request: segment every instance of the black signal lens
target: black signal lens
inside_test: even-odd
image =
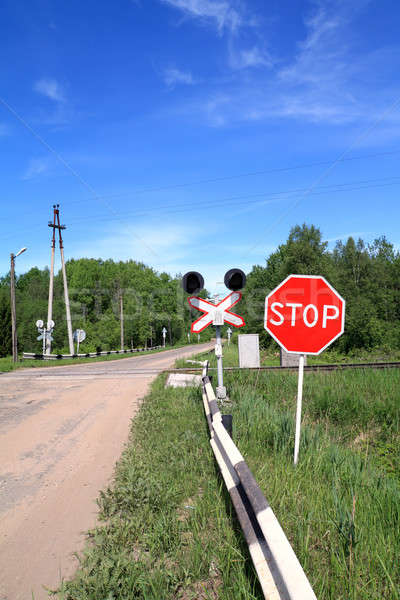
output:
[[[204,285],[204,279],[202,275],[197,272],[192,271],[185,274],[182,279],[182,286],[186,293],[191,294],[195,294],[199,292],[203,289]]]
[[[246,280],[246,275],[242,270],[237,268],[233,268],[226,272],[224,278],[224,282],[227,288],[233,291],[237,291],[241,289],[245,286]]]

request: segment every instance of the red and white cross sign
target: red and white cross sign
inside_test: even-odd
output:
[[[221,325],[225,322],[238,328],[243,327],[245,323],[242,317],[229,311],[229,309],[239,302],[242,296],[243,295],[239,292],[234,291],[217,304],[214,304],[201,298],[193,296],[188,298],[188,301],[191,306],[204,313],[202,316],[192,323],[191,328],[191,333],[198,333],[204,330],[209,324]]]

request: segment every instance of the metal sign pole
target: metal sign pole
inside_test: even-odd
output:
[[[301,420],[302,402],[303,386],[304,364],[304,354],[300,354],[299,359],[298,384],[297,400],[296,419],[295,439],[294,456],[294,464],[296,465],[298,461],[300,438]]]
[[[217,376],[218,380],[217,393],[217,397],[220,399],[226,399],[226,389],[223,382],[223,360],[222,345],[221,328],[220,324],[215,326],[216,336],[216,341],[215,352],[217,360]]]

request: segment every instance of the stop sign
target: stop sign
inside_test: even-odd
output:
[[[331,285],[321,276],[290,275],[283,281],[266,297],[264,327],[280,345],[289,353],[314,354],[319,354],[344,332],[345,301]]]

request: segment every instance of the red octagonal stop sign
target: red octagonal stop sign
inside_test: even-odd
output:
[[[289,353],[319,354],[344,332],[345,301],[331,285],[321,276],[290,275],[266,297],[264,327],[281,346]]]

